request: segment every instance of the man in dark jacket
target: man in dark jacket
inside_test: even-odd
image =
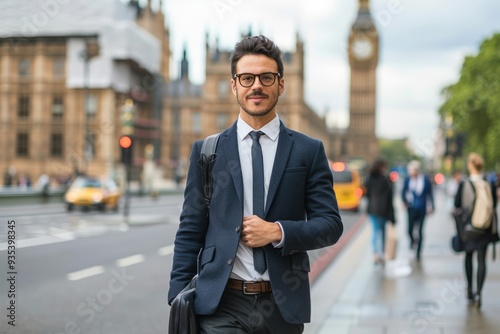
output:
[[[416,259],[420,260],[423,242],[423,228],[426,215],[431,214],[434,210],[434,201],[432,185],[428,177],[421,173],[421,164],[417,161],[411,161],[408,165],[408,170],[409,176],[405,179],[402,191],[402,200],[408,212],[408,233],[410,240],[410,246],[413,250],[416,246]],[[415,238],[415,230],[417,230],[417,235]]]
[[[202,333],[302,333],[305,323],[310,321],[311,306],[308,273],[310,269],[307,251],[335,244],[341,235],[343,228],[333,188],[332,174],[321,142],[289,129],[280,121],[275,107],[279,96],[284,92],[284,76],[281,50],[265,36],[246,37],[237,44],[231,56],[231,88],[240,106],[238,121],[220,135],[216,151],[217,156],[212,171],[215,186],[209,212],[203,203],[202,174],[198,162],[202,141],[196,142],[192,151],[180,224],[175,240],[175,248],[168,298],[170,302],[188,283],[196,273],[198,253],[202,249],[199,261],[200,271],[195,292],[194,310],[198,317]]]

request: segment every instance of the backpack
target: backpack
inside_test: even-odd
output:
[[[470,181],[474,192],[474,201],[471,218],[471,225],[476,228],[481,229],[488,229],[491,225],[493,218],[494,212],[493,205],[493,201],[491,192],[491,188],[488,182],[484,180],[480,180],[476,181]]]
[[[464,182],[462,193],[462,203],[472,203],[471,207],[463,208],[457,208],[453,214],[457,223],[462,240],[473,239],[479,238],[485,234],[487,230],[491,225],[494,218],[493,205],[493,201],[489,184],[485,180],[473,181],[469,181]]]
[[[216,157],[216,153],[215,153],[220,133],[219,133],[208,136],[204,139],[201,150],[200,155],[199,163],[201,167],[202,171],[202,180],[205,203],[208,209],[210,209],[210,204],[213,190],[212,167],[215,161]]]

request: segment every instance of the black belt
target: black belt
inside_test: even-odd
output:
[[[272,291],[270,281],[262,281],[248,282],[230,278],[228,282],[226,287],[231,289],[236,290],[243,292],[243,294],[248,295],[253,295],[265,293],[269,293]]]

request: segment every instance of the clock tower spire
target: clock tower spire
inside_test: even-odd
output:
[[[369,163],[378,156],[378,146],[375,131],[376,101],[376,69],[378,61],[379,37],[373,20],[370,13],[369,0],[359,0],[359,7],[357,16],[351,28],[348,41],[348,53],[351,70],[350,85],[349,121],[348,142],[348,153],[351,158],[361,158],[365,160]]]
[[[369,11],[369,0],[360,0],[359,3],[359,10],[368,11]]]

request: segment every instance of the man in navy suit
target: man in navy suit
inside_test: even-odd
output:
[[[420,162],[415,160],[410,162],[408,165],[408,170],[409,176],[405,179],[402,191],[402,199],[403,203],[407,209],[408,215],[408,233],[410,240],[410,247],[414,250],[416,246],[416,258],[419,262],[421,255],[423,240],[423,228],[426,215],[431,214],[434,210],[434,202],[432,185],[429,179],[424,175],[421,172]],[[419,231],[418,234],[415,238],[415,230]]]
[[[232,90],[240,106],[238,119],[232,126],[221,133],[216,152],[216,160],[213,166],[214,191],[209,211],[205,206],[199,160],[202,140],[193,144],[180,224],[176,237],[168,298],[170,303],[196,273],[198,253],[200,270],[195,293],[194,308],[199,320],[201,333],[302,333],[306,322],[310,322],[310,288],[308,276],[310,266],[307,251],[333,245],[344,231],[334,192],[332,174],[321,142],[285,127],[275,110],[278,98],[284,91],[284,73],[281,50],[265,36],[245,37],[236,45],[231,57]]]

